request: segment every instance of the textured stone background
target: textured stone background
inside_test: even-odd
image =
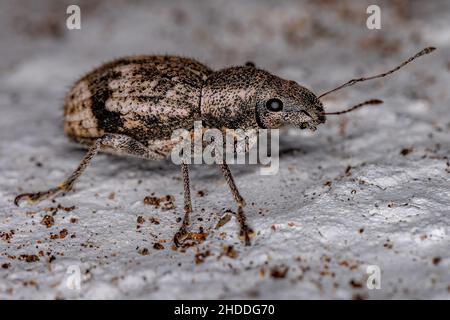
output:
[[[449,151],[450,3],[446,1],[375,1],[382,8],[382,30],[370,31],[365,26],[367,4],[362,1],[247,1],[81,1],[82,31],[65,29],[65,1],[1,1],[0,10],[0,299],[23,298],[151,298],[230,298],[309,298],[449,298],[450,283],[449,264],[450,183]],[[236,208],[217,167],[196,165],[191,171],[195,212],[193,230],[203,227],[209,234],[207,240],[182,252],[171,250],[171,239],[178,226],[176,219],[182,216],[182,189],[178,168],[169,162],[153,162],[99,155],[70,195],[32,207],[15,207],[11,201],[20,192],[46,189],[59,183],[78,163],[84,151],[68,143],[62,131],[62,100],[65,92],[78,77],[103,62],[122,55],[165,53],[194,57],[216,68],[242,64],[251,59],[260,67],[300,83],[318,94],[356,76],[383,71],[429,44],[440,49],[388,79],[366,83],[338,92],[324,100],[327,110],[336,110],[369,98],[382,98],[386,103],[330,120],[313,134],[289,129],[282,132],[280,173],[275,176],[260,176],[258,166],[233,166],[238,186],[249,204],[245,211],[258,234],[250,248],[240,245],[234,218],[219,230],[213,228],[225,210]],[[175,210],[164,211],[142,203],[145,196],[174,195]],[[366,289],[367,265],[378,265],[382,270],[381,290]],[[81,268],[81,290],[67,289],[68,266]],[[54,213],[54,225],[48,228],[40,223],[44,216]],[[220,256],[226,246],[233,246],[234,254]],[[146,221],[137,228],[139,215]],[[40,261],[26,262],[35,254]],[[158,241],[165,249],[152,248]],[[60,208],[75,206],[70,212]],[[146,247],[149,255],[141,254]]]

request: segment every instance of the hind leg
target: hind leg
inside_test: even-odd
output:
[[[142,144],[134,139],[124,135],[112,134],[108,134],[96,140],[82,160],[78,166],[66,180],[58,186],[45,191],[33,193],[26,193],[18,195],[13,202],[17,205],[23,200],[25,200],[32,204],[61,195],[65,195],[67,192],[71,191],[75,183],[89,165],[96,154],[102,149],[110,149],[120,154],[132,155],[149,159],[161,159],[163,156],[147,148]]]

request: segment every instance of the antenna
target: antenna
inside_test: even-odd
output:
[[[318,97],[319,99],[322,97],[346,87],[352,86],[356,83],[375,79],[384,77],[395,72],[411,62],[416,59],[424,55],[428,54],[432,52],[437,48],[434,47],[427,47],[399,65],[391,70],[384,73],[373,76],[354,79],[353,79],[338,87],[322,94]]]
[[[322,112],[321,115],[338,115],[348,113],[367,105],[371,105],[382,104],[383,102],[382,100],[376,99],[371,99],[353,106],[348,109],[342,111],[332,112]]]

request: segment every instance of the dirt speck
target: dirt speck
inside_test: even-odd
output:
[[[413,152],[413,148],[405,148],[401,150],[400,153],[401,155],[406,156],[411,153]]]
[[[160,222],[157,218],[153,217],[150,217],[149,220],[149,222],[153,224],[158,225],[160,224]]]
[[[0,234],[0,238],[4,241],[9,243],[10,241],[13,237],[15,233],[15,231],[13,230],[8,231],[10,232],[1,232]]]
[[[38,256],[33,254],[34,255],[30,255],[25,254],[21,255],[20,255],[19,259],[20,261],[24,261],[28,263],[36,262],[40,260]]]
[[[41,221],[40,223],[43,225],[44,225],[48,228],[52,227],[53,226],[55,221],[54,220],[53,216],[49,215],[45,215]]]
[[[221,253],[218,258],[219,260],[222,256],[226,256],[230,258],[235,259],[238,257],[238,253],[234,248],[232,245],[227,245],[229,246],[224,246],[223,249],[222,253]]]
[[[206,194],[207,193],[203,190],[199,190],[197,193],[197,196],[200,197],[204,197]]]
[[[68,230],[66,229],[62,229],[59,234],[60,239],[64,239],[68,234]]]
[[[230,221],[232,217],[230,213],[228,212],[226,212],[219,220],[216,225],[215,228],[216,230],[221,228],[222,227]]]
[[[149,251],[148,248],[139,248],[138,251],[138,253],[144,256],[149,255]]]
[[[285,278],[289,270],[289,268],[287,267],[275,267],[270,270],[270,276],[275,279],[280,279]]]
[[[195,258],[195,260],[194,260],[196,264],[200,264],[204,262],[207,257],[211,255],[211,252],[209,250],[205,250],[207,251],[201,252],[196,253]]]
[[[358,289],[363,287],[361,283],[356,281],[357,280],[351,279],[349,283],[352,288]]]
[[[174,203],[175,198],[171,195],[165,195],[167,196],[160,197],[148,196],[144,198],[144,204],[148,205],[152,205],[156,208],[160,208],[160,206],[163,211],[171,210],[175,208]]]
[[[138,216],[137,218],[137,222],[138,224],[142,224],[145,223],[145,219],[141,216]]]
[[[442,260],[441,257],[435,257],[432,259],[432,263],[435,265],[438,265],[441,261]]]

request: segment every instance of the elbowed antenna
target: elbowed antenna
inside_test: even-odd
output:
[[[318,97],[319,99],[322,97],[346,87],[352,86],[356,83],[365,81],[384,77],[395,72],[411,62],[416,59],[424,55],[428,54],[432,52],[437,49],[434,47],[428,47],[418,52],[418,53],[391,70],[384,73],[369,77],[365,77],[354,79],[353,79],[338,87],[322,94]]]
[[[322,112],[321,115],[338,115],[348,113],[360,108],[366,105],[370,105],[381,104],[383,103],[383,101],[378,99],[372,99],[358,104],[348,109],[342,111],[332,112]]]

